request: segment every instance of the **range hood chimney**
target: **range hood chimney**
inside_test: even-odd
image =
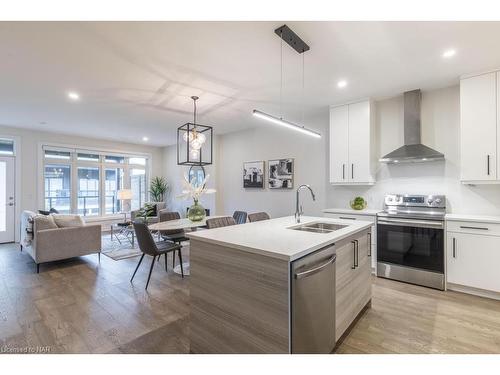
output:
[[[426,146],[421,143],[421,90],[412,90],[404,93],[404,145],[381,158],[379,161],[387,164],[397,163],[420,162],[445,160],[443,154],[431,148]]]

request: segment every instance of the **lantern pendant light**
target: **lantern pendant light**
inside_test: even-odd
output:
[[[197,109],[196,101],[200,98],[196,96],[192,96],[194,108],[193,115],[193,123],[188,122],[177,129],[177,165],[207,165],[212,164],[213,144],[213,127],[196,123]]]

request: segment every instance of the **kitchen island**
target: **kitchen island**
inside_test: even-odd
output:
[[[302,217],[301,224],[296,224],[293,216],[190,233],[190,254],[191,270],[190,293],[191,300],[190,333],[190,348],[192,353],[264,353],[329,352],[354,321],[371,299],[370,262],[371,241],[370,222],[313,217]],[[316,262],[305,265],[304,259],[310,259]]]

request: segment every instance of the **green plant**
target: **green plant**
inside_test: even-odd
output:
[[[365,202],[364,198],[357,196],[359,197],[355,197],[350,203],[351,208],[355,210],[363,210],[367,205],[366,200]]]
[[[168,189],[168,185],[163,177],[159,177],[157,176],[151,179],[149,194],[150,193],[152,201],[155,202],[162,202],[164,198],[164,196]]]

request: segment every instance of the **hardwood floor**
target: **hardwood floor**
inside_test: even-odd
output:
[[[99,266],[96,255],[42,265],[40,274],[36,274],[34,263],[28,255],[20,252],[17,244],[0,245],[0,352],[16,349],[35,348],[51,353],[188,353],[189,299],[189,277],[182,279],[171,271],[171,260],[169,256],[169,273],[165,274],[163,259],[156,264],[148,291],[144,291],[150,259],[141,266],[132,285],[129,280],[139,258],[114,261],[103,255]],[[337,349],[336,353],[500,353],[500,302],[455,292],[444,292],[373,277],[372,305],[359,320],[357,324]]]
[[[158,353],[189,353],[187,325],[189,306],[188,278],[183,279],[171,271],[171,260],[169,256],[169,274],[165,273],[163,258],[155,265],[147,293],[144,288],[151,259],[146,257],[132,284],[129,281],[139,257],[115,261],[103,255],[99,266],[97,254],[65,261],[42,264],[40,274],[36,274],[34,264],[30,256],[19,251],[17,244],[0,245],[0,348],[11,350],[38,349],[52,353]]]

